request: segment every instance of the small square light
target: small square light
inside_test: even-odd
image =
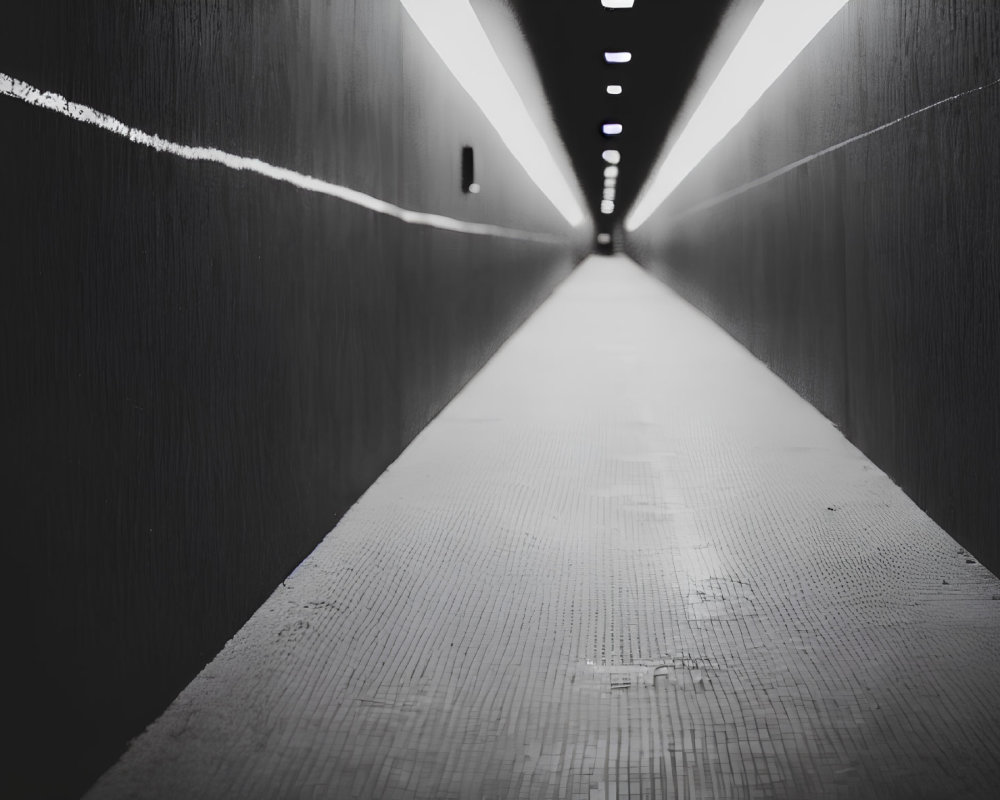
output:
[[[604,123],[602,126],[602,133],[606,136],[612,136],[621,134],[623,130],[623,126],[619,123]]]
[[[613,213],[614,209],[614,202],[606,200],[601,202],[601,214],[609,214]]]
[[[607,94],[612,95],[620,95],[622,92],[622,86],[615,84],[609,84],[606,88]]]
[[[608,63],[627,63],[631,61],[632,56],[631,52],[625,51],[605,51],[604,54],[605,61]]]
[[[619,174],[619,168],[616,166],[608,166],[604,168],[604,174],[605,178],[617,178]]]
[[[601,0],[602,6],[609,9],[619,9],[632,8],[635,0]]]
[[[620,161],[620,151],[612,149],[607,149],[602,152],[602,157],[605,162],[612,165],[617,165]]]

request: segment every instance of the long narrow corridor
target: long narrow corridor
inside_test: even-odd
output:
[[[627,259],[620,257],[585,261],[362,497],[325,540],[91,791],[89,798],[665,798],[989,798],[1000,777],[995,751],[1000,735],[1000,582],[955,543],[815,410],[712,323]]]

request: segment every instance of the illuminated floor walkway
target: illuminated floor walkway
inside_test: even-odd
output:
[[[827,422],[720,331],[625,259],[594,259],[586,262],[365,495],[327,539],[93,790],[91,797],[278,798],[993,798],[1000,774],[1000,582],[969,558]]]

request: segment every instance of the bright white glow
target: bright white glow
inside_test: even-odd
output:
[[[641,226],[691,171],[745,115],[767,89],[848,0],[764,0],[714,82],[644,189],[625,222],[626,229],[632,231]]]
[[[603,200],[609,200],[613,201],[615,198],[615,188],[604,188],[603,191]]]
[[[633,6],[634,0],[601,0],[603,8],[614,9],[632,8]]]
[[[611,241],[611,237],[609,233],[603,232],[597,235],[597,242],[600,244],[609,244]]]
[[[404,8],[458,81],[484,113],[511,152],[542,191],[572,226],[583,223],[584,213],[570,184],[562,174],[481,25],[468,0],[400,0]]]
[[[614,202],[608,200],[604,200],[601,204],[601,214],[611,214],[614,210]]]
[[[628,63],[631,59],[632,56],[630,52],[626,51],[606,51],[604,54],[605,61],[608,63]]]
[[[616,179],[612,177],[604,178],[604,186],[607,188],[612,188],[616,186]]]
[[[471,183],[468,189],[469,193],[476,194],[480,193],[481,189],[480,185],[477,183]]]
[[[251,172],[273,180],[283,182],[302,190],[329,196],[411,224],[428,226],[467,234],[496,236],[543,241],[560,241],[559,237],[550,235],[461,220],[445,216],[406,209],[360,191],[257,159],[209,147],[188,145],[168,140],[129,125],[114,117],[91,107],[71,101],[59,94],[45,91],[0,72],[0,96],[12,97],[33,106],[57,113],[82,124],[90,125],[128,140],[133,144],[192,161],[212,163],[237,171]]]
[[[619,168],[616,166],[607,166],[604,170],[604,176],[607,178],[617,178],[619,174]]]
[[[622,86],[615,84],[611,84],[606,87],[607,94],[612,95],[620,95],[622,92]]]
[[[612,149],[607,149],[602,152],[602,159],[609,164],[616,165],[620,163],[620,151]]]
[[[606,136],[622,134],[623,126],[619,123],[606,123],[602,125],[602,131]]]

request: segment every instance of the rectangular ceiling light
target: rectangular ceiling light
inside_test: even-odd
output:
[[[604,184],[605,188],[612,188],[616,186],[616,178],[610,177],[604,178]]]
[[[604,123],[602,126],[602,134],[609,136],[618,135],[622,133],[624,127],[619,123]]]
[[[584,212],[571,185],[559,168],[489,40],[468,0],[400,0],[403,7],[461,85],[479,107],[496,130],[507,147],[540,189],[571,225],[576,226],[584,222]]]
[[[607,94],[612,95],[620,95],[622,92],[622,85],[611,84],[606,87]]]
[[[607,166],[604,170],[604,176],[607,178],[617,178],[619,174],[619,168],[616,166]]]
[[[603,200],[600,207],[602,214],[609,214],[613,213],[614,209],[614,202],[609,200]]]
[[[620,151],[613,149],[607,149],[602,152],[602,157],[605,162],[612,165],[617,165],[620,161]]]
[[[632,55],[629,51],[606,51],[604,54],[605,61],[608,63],[627,63],[631,61]]]
[[[642,225],[690,172],[746,114],[768,88],[848,0],[764,0],[711,86],[640,195],[639,199],[625,220],[626,229],[632,231]]]
[[[615,9],[632,8],[635,0],[601,0],[602,6],[609,9]]]

